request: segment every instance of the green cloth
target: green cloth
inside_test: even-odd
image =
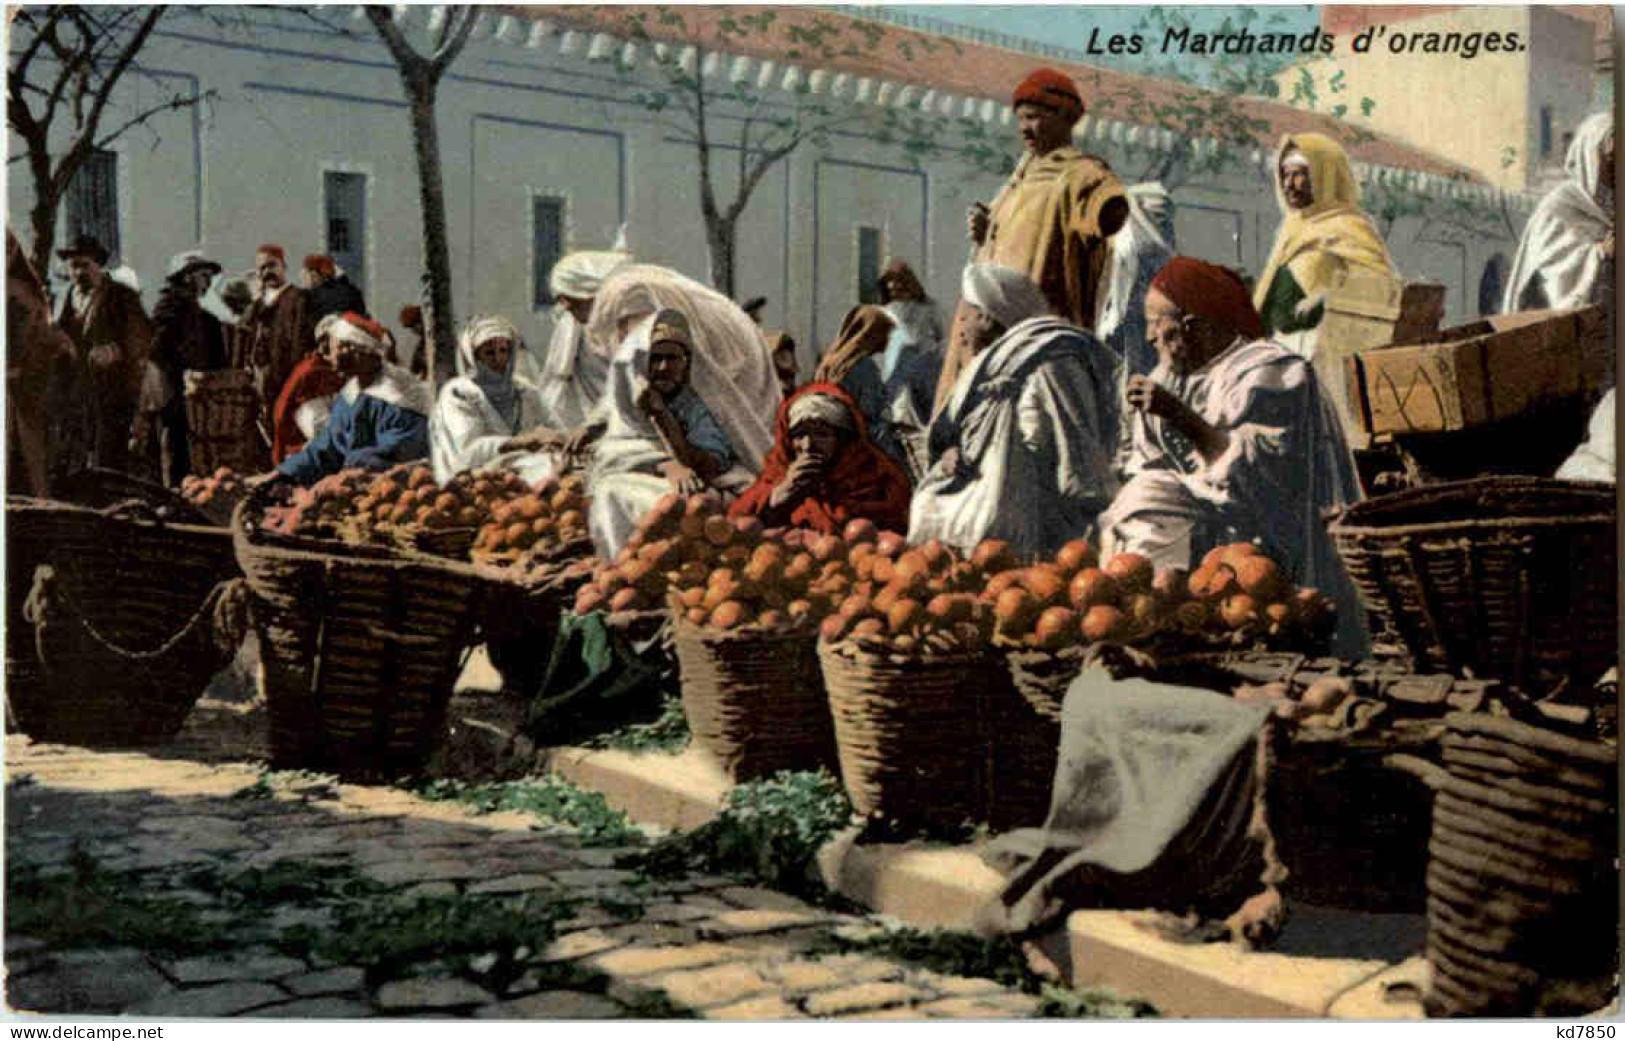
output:
[[[676,691],[676,672],[659,638],[635,643],[607,623],[601,611],[582,616],[563,613],[543,680],[531,699],[524,727],[526,735],[542,747],[570,744],[630,723],[649,721],[659,715],[665,696]]]
[[[1272,281],[1260,313],[1267,336],[1283,335],[1317,327],[1324,317],[1324,303],[1319,304],[1301,316],[1296,310],[1307,297],[1288,267],[1282,266]]]

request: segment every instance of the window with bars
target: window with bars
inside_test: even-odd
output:
[[[324,175],[324,198],[326,251],[356,286],[364,292],[366,288],[366,202],[367,176],[361,173],[326,171]]]
[[[563,257],[565,238],[566,198],[559,196],[537,195],[532,197],[533,306],[537,309],[549,308],[555,302],[549,283],[552,268]]]
[[[878,281],[882,262],[883,248],[882,229],[871,226],[859,226],[857,230],[857,295],[860,302],[866,304],[882,304]]]
[[[72,178],[66,197],[66,235],[69,240],[82,234],[95,237],[114,258],[120,255],[117,172],[117,153],[107,150],[95,150],[83,162]]]

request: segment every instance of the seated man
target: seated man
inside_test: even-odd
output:
[[[962,289],[972,354],[929,431],[930,469],[914,491],[908,539],[913,544],[936,538],[966,553],[989,537],[1008,541],[1020,557],[1048,557],[1070,540],[1093,536],[1096,518],[1117,490],[1110,460],[1117,435],[1112,393],[1112,358],[1092,334],[1050,314],[1044,294],[1024,273],[995,265],[972,264],[965,271]]]
[[[524,350],[524,342],[515,324],[500,316],[477,316],[469,321],[460,339],[458,351],[458,377],[443,385],[430,425],[431,455],[437,482],[444,484],[457,474],[497,463],[518,473],[528,481],[544,480],[556,470],[541,450],[562,445],[562,436],[548,429],[540,392],[531,382],[514,374],[518,357]]]
[[[869,439],[863,417],[852,399],[836,385],[814,383],[802,388],[780,406],[777,421],[777,438],[757,480],[729,509],[729,517],[756,516],[766,527],[803,527],[825,534],[838,534],[850,520],[868,519],[882,530],[902,531],[907,529],[910,488],[906,475]]]
[[[1100,520],[1104,556],[1126,551],[1144,554],[1159,568],[1188,568],[1215,545],[1256,539],[1296,584],[1318,588],[1336,604],[1339,615],[1336,654],[1357,660],[1369,650],[1361,604],[1326,531],[1321,511],[1360,498],[1352,458],[1331,403],[1321,392],[1309,361],[1270,340],[1239,276],[1227,269],[1188,257],[1174,257],[1152,281],[1146,300],[1147,332],[1160,357],[1151,375],[1130,378],[1127,394],[1129,432],[1128,481]]]
[[[316,324],[314,335],[317,348],[293,369],[273,410],[274,427],[273,432],[272,462],[277,465],[304,447],[306,443],[324,428],[330,416],[334,400],[346,381],[337,369],[335,345],[328,333],[340,319],[340,315],[329,315]]]
[[[384,329],[372,320],[347,312],[328,331],[339,373],[348,379],[333,404],[327,425],[299,451],[281,462],[271,479],[307,486],[330,474],[349,468],[382,470],[400,462],[421,459],[429,455],[428,418],[433,402],[428,388],[404,370],[384,360]]]
[[[593,500],[588,522],[601,557],[617,554],[638,522],[666,494],[692,495],[709,488],[738,490],[753,478],[753,470],[736,469],[737,453],[715,414],[689,380],[694,364],[694,343],[688,319],[679,310],[663,309],[633,327],[620,349],[611,373],[605,432],[596,449],[588,480]]]

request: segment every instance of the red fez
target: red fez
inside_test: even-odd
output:
[[[256,254],[263,254],[273,256],[285,264],[286,260],[285,250],[280,246],[273,244],[264,244],[257,247]]]
[[[1240,275],[1231,269],[1186,256],[1175,256],[1151,280],[1150,288],[1161,293],[1186,313],[1199,316],[1221,329],[1232,330],[1252,340],[1264,336],[1263,323],[1251,300],[1251,295]]]
[[[322,254],[306,255],[303,261],[303,268],[328,277],[333,277],[336,273],[336,265],[330,256]]]
[[[421,324],[422,318],[421,306],[414,304],[410,304],[403,307],[399,313],[399,321],[402,326],[409,328],[414,328]]]
[[[355,312],[344,312],[341,316],[341,320],[355,326],[381,342],[387,337],[387,330],[382,325],[368,317]]]
[[[1015,89],[1012,102],[1013,107],[1025,103],[1038,104],[1066,115],[1075,121],[1085,113],[1086,108],[1076,83],[1066,74],[1052,68],[1040,68],[1027,76]]]

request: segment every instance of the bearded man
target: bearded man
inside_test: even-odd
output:
[[[314,349],[313,322],[308,313],[306,295],[303,290],[287,283],[286,252],[279,245],[265,244],[256,251],[255,268],[261,289],[237,325],[233,366],[251,371],[261,398],[262,426],[267,433],[274,429],[271,412],[295,366]]]

